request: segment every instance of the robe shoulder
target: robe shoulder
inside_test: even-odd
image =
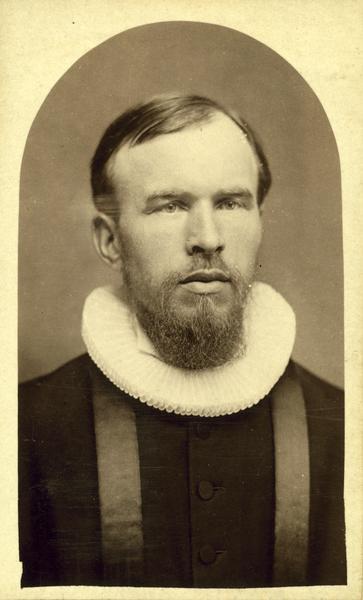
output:
[[[19,536],[20,559],[23,563],[22,586],[86,584],[96,584],[101,578],[100,518],[99,511],[97,468],[90,374],[91,363],[88,356],[84,355],[69,362],[52,373],[22,384],[19,390]]]
[[[323,583],[334,585],[346,583],[345,531],[344,510],[344,391],[316,376],[299,365],[294,365],[301,384],[305,400],[309,439],[310,463],[310,545],[308,570],[309,574],[309,582],[313,585]]]

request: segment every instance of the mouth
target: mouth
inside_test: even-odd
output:
[[[193,282],[209,283],[217,281],[222,282],[229,282],[230,278],[222,271],[218,269],[210,269],[206,270],[202,270],[194,271],[181,281],[181,284],[187,284]]]
[[[211,295],[220,294],[225,291],[231,279],[222,271],[218,269],[209,269],[207,270],[200,270],[192,272],[180,282],[183,288],[190,293],[200,295]]]

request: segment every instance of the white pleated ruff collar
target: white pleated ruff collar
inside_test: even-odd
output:
[[[269,285],[256,281],[252,286],[245,314],[245,352],[243,357],[235,359],[222,366],[200,370],[189,370],[168,365],[159,358],[151,342],[138,324],[127,306],[121,299],[122,295],[118,288],[109,286],[97,288],[86,298],[82,322],[82,336],[90,356],[97,366],[113,384],[131,396],[152,407],[181,415],[216,416],[231,414],[255,405],[267,395],[282,375],[290,359],[295,339],[295,315],[287,301]]]

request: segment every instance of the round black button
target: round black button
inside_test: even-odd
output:
[[[203,480],[198,483],[197,490],[199,497],[204,500],[210,500],[214,495],[214,490],[213,485],[210,481]]]
[[[206,423],[198,423],[196,427],[196,435],[201,439],[205,439],[209,438],[210,434],[210,426]]]
[[[214,563],[216,559],[216,553],[214,548],[210,545],[204,545],[199,551],[199,558],[202,563],[206,565],[208,565]]]

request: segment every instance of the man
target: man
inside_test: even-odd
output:
[[[267,160],[250,129],[238,116],[205,97],[169,96],[151,100],[124,113],[104,132],[91,165],[92,194],[99,213],[94,222],[94,241],[100,257],[121,275],[121,287],[94,289],[84,307],[82,332],[88,353],[48,375],[23,386],[20,413],[20,543],[24,586],[72,584],[220,587],[251,587],[281,585],[342,584],[346,582],[343,504],[343,413],[341,392],[290,362],[295,333],[294,313],[286,301],[268,285],[253,281],[261,238],[263,203],[271,182]]]

